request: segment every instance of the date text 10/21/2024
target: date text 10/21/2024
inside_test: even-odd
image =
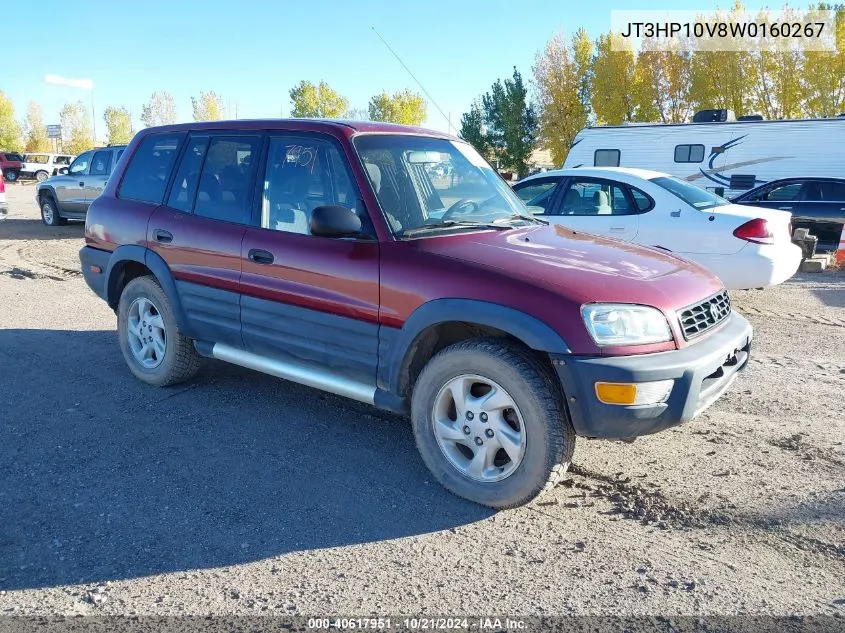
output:
[[[515,619],[490,617],[486,618],[405,617],[398,618],[309,618],[307,625],[309,629],[321,630],[348,630],[352,629],[375,630],[495,630],[525,630],[527,625],[524,621]]]

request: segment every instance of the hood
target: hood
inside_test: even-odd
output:
[[[722,284],[716,277],[698,265],[662,251],[576,231],[557,226],[535,226],[505,231],[492,231],[418,240],[417,247],[428,252],[497,270],[512,278],[553,291],[579,303],[600,302],[633,303],[653,306],[669,311],[687,306],[721,290]]]

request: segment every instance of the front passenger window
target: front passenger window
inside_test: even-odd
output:
[[[316,207],[327,205],[341,205],[356,211],[358,193],[344,159],[333,145],[317,140],[298,137],[275,137],[270,141],[264,184],[261,220],[262,228],[306,235],[310,235],[310,224],[311,214]],[[367,218],[362,217],[363,226],[368,226]]]
[[[85,175],[87,172],[92,153],[90,152],[86,152],[76,158],[69,168],[68,174],[76,176]]]
[[[623,190],[620,186],[604,181],[574,181],[569,186],[564,196],[561,208],[561,215],[574,215],[578,216],[595,215],[628,215],[635,212]]]
[[[111,154],[109,151],[100,151],[95,153],[92,159],[89,175],[108,175],[110,170]]]

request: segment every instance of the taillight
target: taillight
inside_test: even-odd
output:
[[[754,243],[765,244],[774,244],[774,235],[765,219],[760,218],[756,218],[745,223],[734,230],[733,235],[738,238]]]

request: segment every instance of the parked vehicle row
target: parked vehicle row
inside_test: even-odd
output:
[[[63,154],[41,153],[28,153],[23,156],[24,160],[20,168],[19,177],[24,178],[33,178],[40,182],[44,181],[51,176],[58,174],[61,169],[69,166],[73,159],[73,155]]]
[[[529,177],[514,185],[514,189],[534,214],[551,222],[569,228],[668,251],[698,263],[716,274],[729,289],[759,288],[778,284],[793,276],[801,262],[801,248],[791,243],[790,212],[737,205],[690,183],[662,173],[638,169],[618,168],[582,168],[552,171]]]
[[[753,332],[747,320],[733,311],[724,285],[706,269],[670,253],[570,229],[527,214],[521,200],[468,143],[445,134],[389,124],[294,120],[198,123],[146,129],[138,133],[87,214],[81,264],[86,283],[117,312],[119,345],[128,367],[137,378],[156,387],[174,384],[194,376],[204,355],[410,415],[417,445],[431,474],[453,493],[491,507],[515,507],[548,490],[568,467],[576,437],[626,439],[666,429],[697,416],[724,393],[748,361]],[[621,194],[598,203],[639,202],[627,185]],[[773,219],[772,231],[786,231]]]
[[[44,224],[51,226],[66,224],[68,219],[84,220],[87,210],[91,203],[103,190],[107,181],[126,147],[121,145],[94,149],[79,155],[67,168],[62,168],[59,175],[39,182],[36,188],[36,197]]]

